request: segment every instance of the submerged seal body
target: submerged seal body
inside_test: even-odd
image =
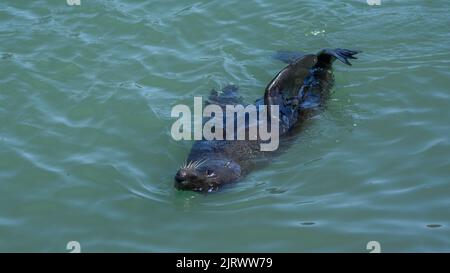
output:
[[[355,55],[360,51],[341,49],[325,49],[315,54],[305,54],[285,52],[278,53],[277,58],[288,63],[268,84],[263,97],[255,102],[255,105],[267,105],[267,107],[278,105],[279,124],[278,129],[280,138],[287,137],[295,126],[299,124],[313,112],[323,106],[329,96],[334,80],[332,72],[332,64],[337,59],[350,66],[349,59],[356,59]],[[268,157],[273,156],[276,152],[261,151],[260,146],[261,141],[258,136],[257,140],[199,140],[194,142],[186,162],[178,171],[175,176],[175,187],[180,190],[187,190],[201,192],[212,192],[239,180],[251,171],[258,163],[267,161]],[[207,104],[216,104],[220,106],[242,104],[236,86],[228,86],[220,93],[213,91],[208,100]],[[258,114],[258,119],[267,117]]]

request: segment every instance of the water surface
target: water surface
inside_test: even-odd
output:
[[[449,139],[450,7],[446,1],[383,1],[381,6],[370,6],[363,0],[339,1],[321,0],[289,1],[285,0],[221,1],[136,1],[81,1],[81,6],[69,6],[64,0],[34,1],[3,0],[0,6],[0,251],[65,252],[66,243],[76,239],[84,252],[199,252],[237,251],[242,252],[366,252],[367,241],[378,241],[385,252],[450,251],[450,143]],[[284,65],[269,57],[278,50],[297,50],[315,52],[324,47],[340,47],[363,50],[361,57],[352,67],[336,64],[334,93],[326,111],[309,120],[293,146],[266,168],[256,171],[229,190],[206,196],[188,192],[177,192],[173,187],[173,176],[188,154],[191,143],[174,141],[170,136],[172,106],[182,103],[192,105],[194,96],[207,96],[210,90],[232,83],[238,85],[244,98],[251,101],[261,96],[265,86]]]

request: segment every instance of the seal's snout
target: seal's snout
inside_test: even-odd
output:
[[[178,171],[175,176],[175,180],[177,183],[181,183],[187,180],[188,178],[188,174],[186,170],[182,169]]]
[[[176,173],[175,178],[176,184],[185,186],[190,183],[193,183],[198,182],[199,178],[198,174],[195,170],[185,169],[186,168],[182,168]]]
[[[203,188],[202,183],[203,183],[202,179],[199,175],[199,173],[195,170],[188,169],[184,168],[181,168],[176,174],[174,178],[175,180],[175,187],[179,190],[190,190],[188,189],[196,190],[197,188],[201,191]]]

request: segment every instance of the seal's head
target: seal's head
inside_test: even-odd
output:
[[[240,166],[231,160],[218,159],[210,160],[203,159],[205,160],[194,160],[183,165],[178,171],[175,176],[175,187],[179,190],[187,190],[201,192],[211,192],[216,191],[221,187],[226,184],[232,183],[238,179],[240,175]]]

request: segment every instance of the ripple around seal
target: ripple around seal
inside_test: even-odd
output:
[[[450,34],[448,30],[450,8],[442,3],[413,0],[407,3],[386,1],[379,7],[370,7],[363,1],[304,1],[301,6],[289,1],[161,1],[157,2],[85,1],[78,7],[70,7],[63,1],[11,1],[0,2],[0,75],[0,208],[0,251],[42,251],[64,252],[67,241],[78,240],[84,251],[130,251],[145,252],[168,251],[246,251],[269,252],[342,251],[365,252],[367,241],[378,240],[384,251],[449,251],[449,162],[448,90],[450,74],[448,67]],[[190,143],[173,141],[170,136],[171,107],[180,103],[192,105],[194,95],[206,96],[210,90],[234,83],[240,87],[242,95],[248,102],[258,98],[267,83],[283,65],[269,57],[277,50],[316,51],[321,48],[338,46],[364,50],[353,67],[335,66],[336,88],[326,110],[309,120],[290,148],[265,168],[252,173],[244,180],[218,194],[204,195],[173,190],[173,175],[189,153]]]

